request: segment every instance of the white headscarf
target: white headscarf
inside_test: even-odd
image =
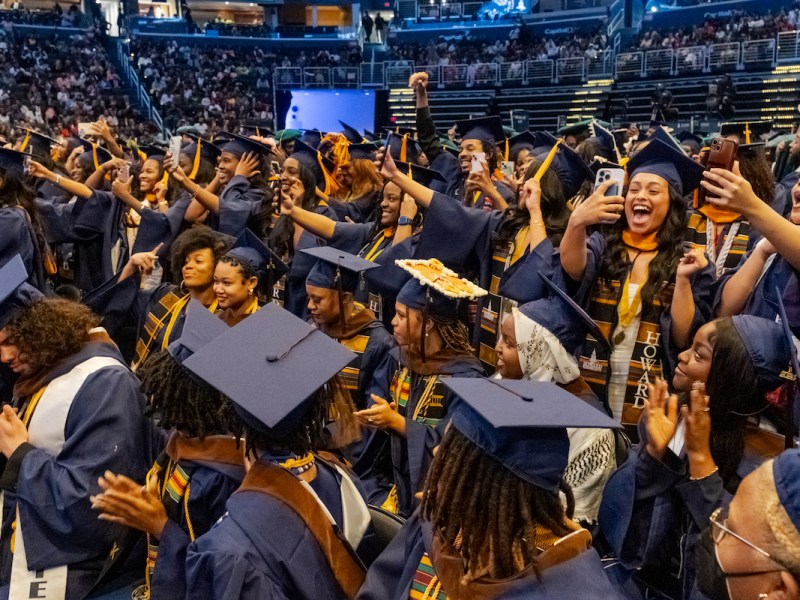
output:
[[[523,375],[522,379],[537,381],[545,381],[567,384],[580,377],[580,371],[576,360],[562,345],[555,335],[545,327],[524,315],[516,308],[512,308],[520,365]]]

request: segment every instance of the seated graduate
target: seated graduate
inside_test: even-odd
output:
[[[25,161],[32,160],[20,152],[0,147],[0,229],[3,233],[0,242],[0,268],[17,255],[21,257],[28,273],[28,283],[44,292],[46,288],[45,272],[42,252],[44,240],[37,209],[34,203],[34,193],[25,183]]]
[[[6,459],[1,481],[3,511],[0,584],[0,594],[15,598],[47,592],[49,598],[79,599],[107,583],[100,571],[110,553],[116,552],[115,542],[123,533],[123,527],[97,519],[91,508],[90,495],[99,491],[97,480],[106,470],[129,472],[135,479],[142,479],[154,457],[150,427],[142,414],[145,402],[137,379],[123,363],[117,348],[104,336],[105,341],[93,341],[91,335],[99,320],[86,306],[61,299],[41,299],[17,311],[0,331],[0,359],[20,376],[14,387],[12,404],[4,406],[0,419],[0,450]]]
[[[118,544],[121,548],[135,540],[138,532],[145,532],[147,541],[147,556],[140,571],[145,583],[134,590],[135,598],[184,598],[186,594],[185,569],[186,550],[190,543],[208,531],[225,513],[225,503],[241,483],[244,473],[243,454],[238,439],[231,433],[238,429],[238,421],[226,397],[185,370],[181,364],[186,358],[227,330],[227,326],[196,301],[191,301],[187,309],[186,323],[179,339],[169,345],[168,349],[152,353],[136,373],[142,382],[142,390],[148,399],[147,413],[162,430],[170,432],[168,442],[147,475],[144,486],[123,474],[107,471],[100,479],[101,493],[91,497],[93,508],[101,512],[100,519],[127,526],[135,531]]]
[[[277,283],[273,292],[273,299],[296,316],[305,317],[307,313],[306,305],[305,280],[315,261],[300,250],[324,245],[324,241],[313,232],[307,231],[293,222],[287,211],[294,206],[333,220],[337,218],[325,199],[335,184],[329,171],[333,165],[317,151],[298,140],[295,144],[294,153],[285,160],[280,180],[280,214],[269,235],[268,245],[289,267],[288,274]]]
[[[186,210],[185,219],[191,222],[202,220],[216,231],[238,237],[247,226],[257,231],[261,230],[262,214],[273,198],[266,179],[270,176],[269,158],[272,148],[251,138],[228,132],[218,135],[220,142],[216,142],[220,151],[217,161],[217,176],[206,187],[190,179],[184,170],[172,160],[170,165],[171,177],[191,195],[193,201]]]
[[[479,319],[473,331],[472,340],[486,369],[493,370],[499,326],[513,305],[506,289],[512,279],[516,282],[514,301],[533,300],[541,296],[542,289],[537,273],[541,268],[549,275],[553,270],[553,247],[559,244],[569,218],[567,202],[591,173],[576,153],[552,137],[548,137],[536,151],[537,155],[527,169],[527,177],[519,205],[491,211],[476,211],[456,203],[452,199],[410,182],[388,158],[383,165],[386,176],[426,208],[425,224],[414,256],[435,256],[449,267],[459,272],[477,273],[479,284],[490,292],[478,304]]]
[[[783,451],[785,437],[769,431],[786,432],[791,440],[793,426],[785,420],[786,408],[767,395],[785,382],[790,363],[791,341],[780,325],[762,318],[741,315],[712,321],[698,330],[692,347],[681,353],[672,384],[680,394],[689,396],[688,402],[667,394],[667,383],[661,380],[649,387],[649,396],[639,426],[640,444],[632,449],[625,463],[612,475],[606,487],[600,509],[600,528],[624,569],[614,568],[615,577],[625,582],[636,569],[636,577],[626,585],[653,586],[674,597],[697,598],[700,581],[694,569],[694,559],[701,530],[706,526],[710,514],[735,492],[741,480],[759,464]]]
[[[213,287],[218,305],[218,315],[228,326],[233,326],[253,313],[270,300],[273,284],[288,271],[288,267],[251,231],[246,228],[229,251],[217,262],[214,272]]]
[[[566,427],[610,428],[619,426],[610,417],[549,382],[450,378],[444,383],[461,399],[430,468],[423,491],[421,506],[371,567],[358,600],[405,600],[409,598],[453,599],[486,598],[510,600],[584,598],[601,600],[621,598],[605,575],[598,553],[591,547],[592,535],[572,519],[572,495],[564,480],[570,446]],[[559,491],[567,497],[566,512]]]
[[[702,554],[698,554],[697,567],[704,593],[711,599],[740,600],[778,598],[789,600],[800,600],[800,451],[790,448],[773,460],[766,462],[743,480],[729,506],[722,507],[713,513],[709,520],[710,527],[703,533]]]
[[[214,314],[219,307],[213,287],[213,277],[217,262],[227,251],[229,242],[206,226],[198,225],[184,232],[174,242],[170,250],[171,270],[181,276],[180,284],[164,283],[150,293],[140,289],[141,277],[152,271],[159,260],[161,245],[151,251],[134,254],[121,272],[84,298],[84,303],[104,316],[103,324],[116,339],[123,324],[130,322],[132,317],[138,321],[135,347],[131,364],[134,370],[143,363],[152,350],[165,350],[171,342],[179,338],[182,330],[187,305],[191,299],[198,300]]]
[[[395,266],[394,261],[411,257],[417,244],[423,218],[414,199],[403,193],[396,184],[388,180],[384,186],[378,212],[373,220],[365,223],[355,223],[335,220],[302,208],[285,198],[282,207],[282,212],[307,231],[326,240],[330,246],[354,254],[384,267],[373,276],[368,270],[365,279],[367,288],[356,290],[356,300],[368,306],[388,328],[394,315],[394,301],[399,290],[407,279],[407,273]],[[441,179],[440,173],[412,164],[397,164],[397,168],[422,186],[429,187],[434,180]]]
[[[372,405],[356,414],[363,425],[384,430],[390,434],[393,482],[376,482],[371,485],[387,488],[388,496],[382,507],[405,517],[412,513],[415,506],[414,494],[422,487],[432,455],[432,450],[440,441],[449,418],[454,398],[443,382],[448,377],[482,377],[484,373],[469,343],[467,327],[459,319],[459,300],[478,297],[486,292],[447,269],[437,259],[398,261],[398,265],[412,274],[412,278],[404,285],[397,297],[393,331],[398,348],[393,349],[374,373],[371,394]],[[368,450],[377,456],[379,452],[375,448]]]
[[[363,284],[365,272],[371,269],[382,270],[378,265],[346,252],[323,246],[302,251],[317,259],[306,280],[310,321],[325,334],[338,341],[346,348],[356,353],[357,358],[340,373],[344,387],[348,390],[356,409],[366,408],[369,400],[368,391],[374,371],[384,360],[389,350],[395,346],[394,339],[370,309],[355,301],[355,294],[358,287]]]
[[[240,489],[226,502],[227,514],[207,533],[197,538],[187,553],[187,598],[216,598],[316,600],[352,598],[363,581],[365,569],[355,553],[370,528],[370,517],[361,490],[331,455],[319,452],[328,445],[326,426],[329,418],[346,419],[342,391],[337,384],[335,375],[355,358],[354,354],[332,339],[273,303],[268,305],[203,347],[183,362],[185,368],[230,398],[241,421],[248,470]]]
[[[495,350],[497,354],[497,379],[517,379],[552,382],[601,411],[608,412],[599,401],[588,385],[580,376],[580,370],[574,355],[588,331],[599,340],[603,336],[594,321],[570,298],[552,282],[542,276],[550,291],[551,296],[518,306],[503,322]],[[575,500],[574,519],[588,526],[596,523],[604,485],[616,467],[615,444],[614,434],[609,429],[567,428],[570,442],[569,460],[564,479],[571,489]]]

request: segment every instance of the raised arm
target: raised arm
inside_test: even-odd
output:
[[[764,238],[759,241],[746,260],[723,285],[719,306],[717,312],[719,317],[733,316],[741,313],[744,309],[750,296],[763,272],[767,261],[775,251],[768,239]]]
[[[281,212],[291,218],[294,223],[314,235],[327,240],[334,236],[336,222],[325,215],[306,210],[294,204],[292,197],[288,194],[281,192]]]
[[[58,175],[49,170],[39,163],[35,161],[30,161],[30,174],[34,177],[51,181],[72,195],[87,199],[92,196],[93,190],[81,183],[75,181],[65,176]]]
[[[164,164],[172,179],[179,184],[191,195],[193,200],[186,212],[186,221],[194,221],[200,218],[206,210],[215,213],[219,213],[219,196],[215,193],[220,185],[217,177],[205,188],[191,180],[188,177],[177,163],[173,164],[171,155],[168,153],[165,157]]]
[[[434,192],[430,189],[414,181],[409,177],[398,170],[390,154],[386,154],[383,148],[378,151],[375,163],[385,180],[391,181],[400,187],[402,191],[412,197],[417,203],[426,208],[430,205]],[[380,165],[383,159],[383,166]]]

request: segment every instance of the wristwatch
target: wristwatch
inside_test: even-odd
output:
[[[406,216],[400,216],[398,220],[398,226],[412,225],[414,220]]]

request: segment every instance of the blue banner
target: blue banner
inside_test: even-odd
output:
[[[727,19],[742,11],[746,11],[751,14],[764,14],[770,9],[774,15],[789,4],[785,0],[736,0],[727,2],[719,2],[688,7],[672,8],[661,7],[655,12],[649,12],[644,15],[642,25],[644,29],[651,29],[674,28],[689,24],[700,25],[705,20]]]

